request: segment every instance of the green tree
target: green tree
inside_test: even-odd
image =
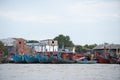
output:
[[[61,34],[60,35],[54,38],[54,40],[57,40],[58,42],[59,48],[62,48],[63,44],[64,46],[65,47],[73,47],[74,45],[72,41],[71,41],[69,36],[65,36]]]
[[[86,49],[92,49],[98,45],[96,44],[89,45],[87,44],[83,46],[81,45],[77,45],[75,46],[76,50],[76,52],[84,53],[88,50]]]
[[[2,51],[4,56],[7,55],[8,55],[8,48],[9,47],[5,46],[4,45],[0,40],[0,48]]]
[[[76,45],[75,47],[75,51],[81,53],[85,53],[86,51],[83,46],[79,45]]]
[[[109,45],[109,43],[105,42],[104,45]]]
[[[85,47],[84,48],[88,49],[86,48],[91,49],[92,49],[98,45],[96,44],[89,45],[87,44],[83,46]]]
[[[27,43],[38,43],[40,41],[34,40],[28,40]]]

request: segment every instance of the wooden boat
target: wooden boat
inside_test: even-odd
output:
[[[54,63],[75,63],[75,61],[71,59],[70,60],[70,55],[67,55],[70,53],[62,52],[58,52],[57,55],[53,55],[51,56],[53,64]]]
[[[110,58],[110,63],[113,64],[117,64],[117,60],[119,59],[116,58]]]
[[[51,62],[52,58],[51,60],[51,56],[50,58],[46,53],[46,55],[41,53],[38,53],[37,56],[39,62],[43,63],[47,63]]]
[[[70,60],[64,59],[58,56],[52,56],[51,59],[52,57],[52,62],[55,63],[75,63],[75,61],[74,60]]]
[[[38,58],[34,56],[31,55],[29,56],[25,54],[22,56],[24,56],[24,60],[28,63],[34,63],[38,62]]]
[[[72,60],[68,60],[62,59],[61,62],[64,63],[75,63],[77,61]]]
[[[94,60],[89,61],[91,60],[88,60],[84,54],[76,53],[75,55],[74,53],[73,60],[77,61],[76,62],[76,63],[83,64],[94,64],[98,62]]]
[[[12,56],[14,62],[16,63],[20,63],[25,62],[24,57],[22,55],[16,54]]]
[[[65,63],[75,63],[75,60],[73,60],[73,53],[71,52],[64,52],[62,53],[61,54],[62,62]]]
[[[91,61],[86,60],[82,61],[76,61],[76,63],[83,64],[96,64],[98,62],[96,61]]]
[[[98,60],[98,63],[110,63],[110,59],[108,58],[106,58],[106,59],[101,56],[101,55],[97,53],[96,55]]]
[[[117,60],[117,64],[120,64],[120,56]]]
[[[54,63],[60,63],[61,61],[61,57],[57,55],[52,55],[51,58],[51,62]]]

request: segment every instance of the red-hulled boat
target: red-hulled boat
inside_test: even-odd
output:
[[[76,53],[75,55],[74,53],[73,60],[82,60],[83,56],[84,57],[86,56],[84,54]]]
[[[106,58],[106,59],[101,56],[101,55],[97,53],[96,55],[99,63],[110,63],[110,59],[108,58]]]
[[[108,55],[108,51],[107,53],[106,47],[104,47],[104,50],[101,56],[98,52],[96,55],[99,63],[110,63],[110,57]]]

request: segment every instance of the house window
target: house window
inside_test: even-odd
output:
[[[18,43],[21,44],[21,42]]]
[[[54,44],[54,41],[52,41],[52,44]]]

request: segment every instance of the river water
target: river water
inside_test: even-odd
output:
[[[120,65],[116,64],[0,64],[0,80],[120,80]]]

